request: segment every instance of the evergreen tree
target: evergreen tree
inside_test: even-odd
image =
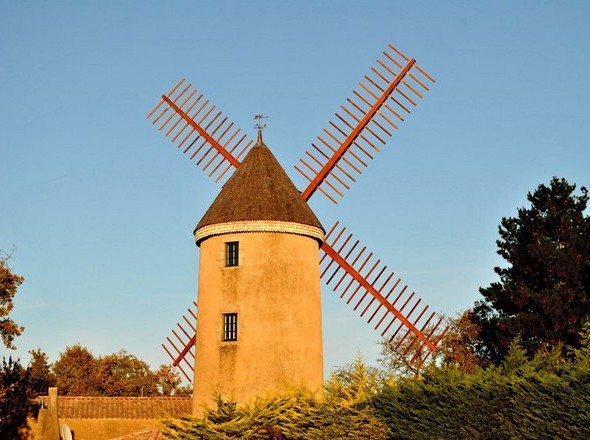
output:
[[[358,403],[351,405],[348,400],[340,400],[335,396],[323,402],[317,399],[310,391],[303,388],[293,388],[279,394],[273,393],[259,397],[249,404],[237,407],[217,398],[217,408],[208,409],[203,417],[188,416],[178,419],[167,419],[163,421],[163,432],[166,438],[181,440],[195,439],[224,440],[234,439],[263,440],[335,440],[339,439],[358,440],[384,440],[388,438],[388,430],[385,424],[371,413],[370,409]]]
[[[325,386],[325,396],[326,402],[330,403],[335,402],[339,405],[354,406],[363,407],[373,396],[377,394],[383,382],[388,381],[378,369],[367,365],[359,354],[353,362],[337,369],[332,373]]]
[[[519,209],[517,217],[503,218],[499,229],[498,252],[510,265],[505,268],[494,268],[501,280],[479,290],[485,299],[476,303],[473,312],[473,321],[481,327],[481,339],[478,349],[481,356],[498,363],[505,357],[512,340],[518,335],[530,358],[539,349],[550,350],[558,346],[579,346],[581,326],[590,316],[590,218],[584,214],[588,201],[587,188],[581,187],[581,195],[575,195],[576,185],[569,184],[566,180],[553,177],[548,187],[542,184],[527,197],[532,206]]]
[[[30,389],[34,395],[46,395],[49,387],[55,386],[55,376],[51,370],[51,366],[48,362],[48,356],[40,349],[35,350],[30,350],[31,360],[29,364],[30,376]]]
[[[394,384],[386,384],[372,401],[373,415],[377,416],[387,424],[390,430],[390,439],[403,440],[456,439],[474,440],[503,439],[560,439],[590,439],[590,376],[589,351],[587,345],[575,350],[570,360],[565,359],[556,351],[538,353],[531,361],[516,337],[511,343],[509,351],[500,366],[484,369],[480,368],[468,373],[452,367],[437,367],[428,369],[421,378],[401,378]]]

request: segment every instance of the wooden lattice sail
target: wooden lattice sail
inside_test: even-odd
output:
[[[192,373],[195,357],[195,353],[194,349],[196,336],[196,323],[197,317],[196,312],[197,306],[196,302],[193,302],[194,311],[190,308],[186,310],[190,316],[182,315],[182,321],[177,323],[177,329],[172,329],[172,337],[167,337],[165,343],[162,344],[162,347],[172,360],[172,365],[178,368],[186,379],[191,383],[193,379],[193,375],[188,372]]]
[[[369,324],[398,349],[404,345],[403,356],[412,351],[416,354],[409,361],[414,362],[417,358],[422,364],[429,356],[418,356],[425,352],[429,355],[434,351],[448,329],[441,328],[442,318],[436,316],[435,312],[427,313],[429,306],[421,304],[423,300],[416,296],[414,291],[410,291],[392,271],[356,240],[337,222],[329,231],[322,246],[321,269],[321,277],[327,285],[358,312]],[[411,340],[410,344],[403,344],[407,340]]]
[[[229,121],[216,107],[190,84],[186,84],[185,79],[181,79],[171,90],[168,94],[162,95],[161,100],[147,115],[154,125],[158,124],[159,131],[166,130],[165,135],[185,154],[213,178],[217,182],[222,179],[230,168],[239,166],[239,161],[253,144],[253,140],[248,140],[246,134],[240,134],[240,129],[234,127],[234,123]]]
[[[310,185],[301,194],[306,201],[318,190],[336,204],[338,197],[343,197],[343,191],[350,188],[350,184],[356,181],[355,175],[361,174],[362,170],[386,142],[386,138],[392,136],[393,132],[423,97],[424,93],[429,90],[428,84],[434,82],[433,78],[417,65],[414,59],[410,59],[390,44],[387,51],[383,51],[383,56],[359,84],[358,90],[353,90],[353,97],[346,100],[346,104],[341,106],[341,110],[317,138],[318,142],[312,144],[312,149],[305,152],[307,157],[300,160],[302,166],[295,166],[296,170],[308,180]]]

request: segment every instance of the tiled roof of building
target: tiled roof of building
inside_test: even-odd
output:
[[[92,397],[58,396],[58,414],[59,418],[78,419],[156,419],[168,416],[177,417],[190,414],[192,409],[192,399],[180,397]]]
[[[298,223],[323,229],[321,224],[270,150],[259,136],[259,141],[248,153],[239,167],[234,174],[225,184],[217,197],[197,225],[194,231],[209,225],[229,222],[252,221],[281,221]]]

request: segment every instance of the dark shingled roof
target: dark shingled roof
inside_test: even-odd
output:
[[[277,160],[259,136],[258,142],[249,152],[235,173],[225,184],[217,197],[197,225],[195,231],[202,227],[214,224],[242,221],[259,221],[259,220],[292,222],[317,227],[324,230],[321,224]]]

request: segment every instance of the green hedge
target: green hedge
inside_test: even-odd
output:
[[[590,368],[583,364],[565,364],[554,370],[539,370],[527,364],[513,372],[508,372],[501,368],[494,368],[469,374],[447,369],[434,369],[421,379],[411,379],[403,380],[394,385],[386,385],[372,402],[375,413],[389,426],[392,439],[547,439],[590,439]]]
[[[274,394],[259,398],[251,404],[236,408],[219,400],[217,408],[209,410],[203,418],[187,417],[180,419],[170,419],[163,421],[163,432],[167,438],[178,440],[200,439],[215,440],[235,439],[264,440],[268,439],[277,440],[285,439],[300,440],[329,440],[338,439],[361,440],[386,440],[388,432],[384,423],[372,414],[370,410],[361,406],[330,403],[316,399],[312,393],[304,389],[295,389],[282,394]]]

